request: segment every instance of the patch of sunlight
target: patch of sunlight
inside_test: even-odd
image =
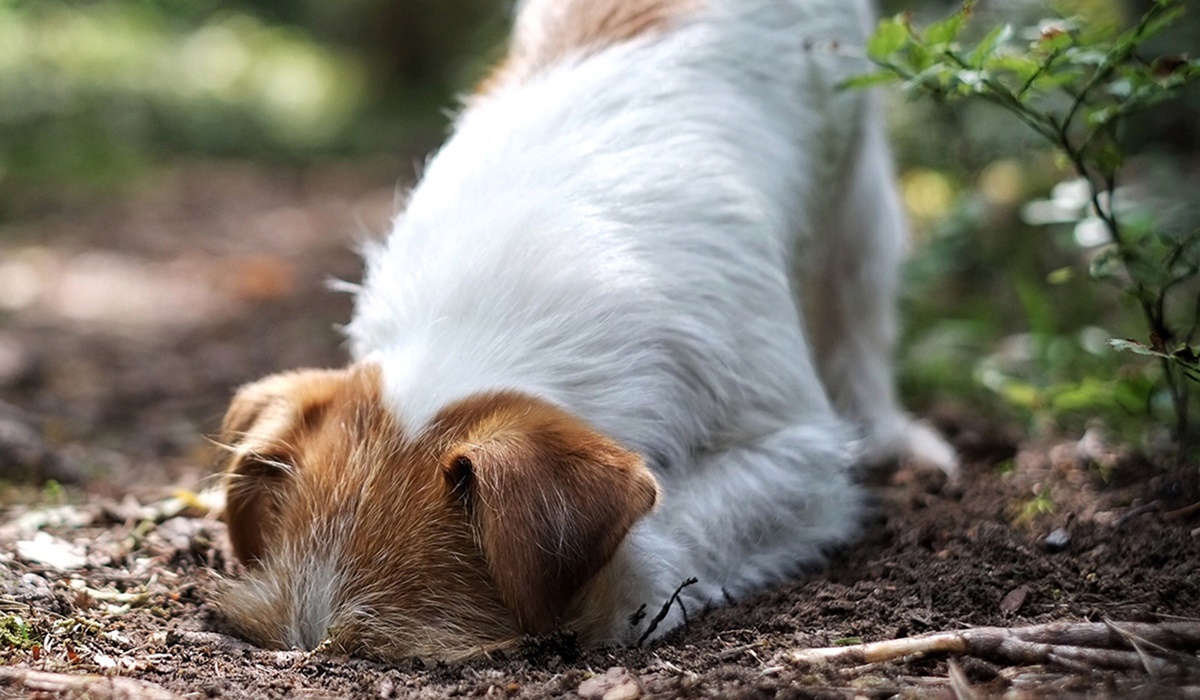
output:
[[[1102,220],[1096,217],[1089,217],[1077,223],[1073,231],[1074,240],[1080,248],[1092,248],[1112,242],[1111,235],[1107,226]]]
[[[1024,199],[1026,187],[1024,174],[1020,163],[1014,159],[1002,159],[989,164],[983,171],[979,178],[979,189],[990,204],[1002,206],[1011,206],[1020,202]]]
[[[262,112],[274,127],[290,139],[302,142],[321,141],[337,130],[347,116],[346,106],[355,104],[356,85],[346,83],[334,65],[303,47],[283,42],[267,52],[255,66],[254,81],[257,91],[256,97]]]
[[[914,218],[925,220],[937,219],[947,214],[956,199],[953,184],[947,175],[933,170],[917,168],[904,173],[901,179],[902,196],[907,209]]]
[[[185,79],[185,90],[210,93],[222,99],[232,101],[239,97],[239,85],[252,60],[251,51],[237,31],[226,24],[216,24],[200,28],[185,40],[178,56]]]

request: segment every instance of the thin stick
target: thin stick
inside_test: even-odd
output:
[[[1018,664],[1057,664],[1061,666],[1077,667],[1081,665],[1114,669],[1144,669],[1155,672],[1197,665],[1196,659],[1175,655],[1170,659],[1152,655],[1149,649],[1139,648],[1130,641],[1134,638],[1147,646],[1172,651],[1194,651],[1200,648],[1200,622],[1187,621],[1158,623],[1055,623],[1015,628],[983,627],[842,647],[807,649],[789,652],[785,658],[796,664],[841,663],[865,664],[893,661],[907,656],[937,654],[966,655]]]
[[[122,698],[126,700],[182,700],[179,696],[151,683],[118,676],[109,677],[94,675],[76,675],[38,671],[22,668],[0,667],[0,695],[6,690],[22,691],[31,695],[52,694],[56,696],[95,698]]]
[[[686,580],[678,587],[659,612],[650,622],[647,629],[639,639],[636,645],[640,647],[655,630],[659,624],[667,617],[672,606],[676,601],[680,602],[681,609],[684,613],[685,623],[686,621],[686,612],[679,598],[682,591],[689,586],[698,583],[698,579],[693,577]]]
[[[1164,513],[1163,516],[1166,519],[1175,519],[1185,517],[1200,511],[1200,502]]]
[[[971,687],[969,680],[963,670],[955,661],[951,660],[948,665],[948,674],[950,686],[952,692],[955,700],[976,700],[978,696]]]

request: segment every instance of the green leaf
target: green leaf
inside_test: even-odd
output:
[[[1000,395],[1009,403],[1015,406],[1031,410],[1037,409],[1043,402],[1042,392],[1039,388],[1029,383],[1016,380],[1012,380],[1005,383],[999,390]]]
[[[1115,398],[1111,383],[1102,381],[1095,378],[1087,378],[1075,385],[1064,385],[1060,386],[1050,402],[1052,411],[1056,413],[1062,413],[1082,411],[1092,411],[1113,406]]]
[[[1061,285],[1066,283],[1073,279],[1074,275],[1074,269],[1068,266],[1059,268],[1049,273],[1047,277],[1047,283],[1051,285]]]
[[[1155,36],[1176,22],[1184,13],[1184,7],[1174,7],[1164,12],[1162,15],[1148,22],[1143,30],[1138,35],[1138,43],[1148,38]]]
[[[1089,275],[1094,279],[1099,280],[1115,278],[1122,265],[1120,253],[1116,246],[1109,246],[1097,255],[1092,261],[1089,267]]]
[[[843,90],[865,89],[873,86],[895,82],[899,80],[899,76],[893,71],[887,69],[878,71],[857,76],[847,79],[838,85],[838,89]]]
[[[1106,125],[1120,113],[1118,107],[1105,105],[1107,106],[1092,107],[1087,109],[1084,113],[1084,120],[1087,125],[1093,127],[1101,127]]]
[[[909,63],[914,72],[919,72],[928,69],[935,64],[934,55],[925,45],[914,42],[910,42],[907,47],[909,59]]]
[[[0,644],[12,648],[25,649],[33,646],[38,643],[29,625],[17,614],[8,614],[0,618]]]
[[[1102,172],[1114,173],[1120,169],[1123,164],[1123,155],[1119,147],[1115,144],[1111,142],[1106,142],[1096,151],[1094,156],[1096,163]]]
[[[924,32],[924,36],[928,43],[934,45],[945,45],[957,40],[968,14],[965,10],[961,10],[940,21],[928,26]]]
[[[971,52],[968,58],[968,63],[973,67],[981,67],[986,59],[992,56],[998,46],[1008,41],[1013,32],[1011,24],[1005,24],[995,28],[989,32]]]
[[[1073,69],[1056,67],[1052,69],[1044,71],[1033,83],[1033,88],[1037,91],[1048,92],[1054,89],[1074,84],[1083,82],[1084,74],[1080,71]]]
[[[921,71],[905,84],[906,89],[912,94],[922,94],[929,93],[944,97],[953,97],[957,95],[958,77],[959,72],[952,66],[946,63],[932,63],[929,67]]]
[[[1043,30],[1042,35],[1034,45],[1034,50],[1041,54],[1046,55],[1057,54],[1062,52],[1074,45],[1074,39],[1071,33],[1063,29],[1053,28]]]
[[[876,28],[875,32],[869,40],[867,46],[868,56],[873,60],[879,62],[886,62],[891,56],[908,43],[910,38],[909,29],[903,15],[898,15],[892,18],[881,20]]]
[[[997,54],[985,62],[985,67],[992,70],[1012,74],[1019,82],[1024,83],[1036,75],[1040,67],[1039,61],[1027,55],[1015,54]]]

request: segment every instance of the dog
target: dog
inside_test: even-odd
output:
[[[935,433],[912,420],[896,402],[890,358],[896,333],[896,295],[906,233],[879,107],[868,93],[838,89],[841,82],[868,69],[862,51],[871,21],[867,3],[847,0],[525,0],[519,3],[508,56],[465,102],[450,138],[430,162],[386,239],[365,248],[366,270],[347,331],[354,360],[344,369],[286,372],[243,387],[234,397],[221,429],[228,452],[226,517],[232,549],[247,571],[225,585],[218,604],[236,631],[263,646],[331,650],[379,658],[460,659],[510,645],[526,634],[571,629],[584,644],[642,643],[679,626],[687,612],[725,603],[818,565],[829,550],[853,540],[865,506],[855,467],[891,457],[914,456],[951,469],[955,454]]]

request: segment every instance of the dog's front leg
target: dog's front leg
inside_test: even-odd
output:
[[[847,446],[849,430],[838,418],[798,423],[722,450],[702,453],[690,466],[662,475],[664,494],[660,506],[635,526],[609,566],[582,592],[577,609],[584,637],[590,641],[618,641],[632,645],[657,638],[708,607],[721,605],[820,562],[829,549],[849,540],[855,532],[863,507],[862,493],[851,475],[856,456]]]

